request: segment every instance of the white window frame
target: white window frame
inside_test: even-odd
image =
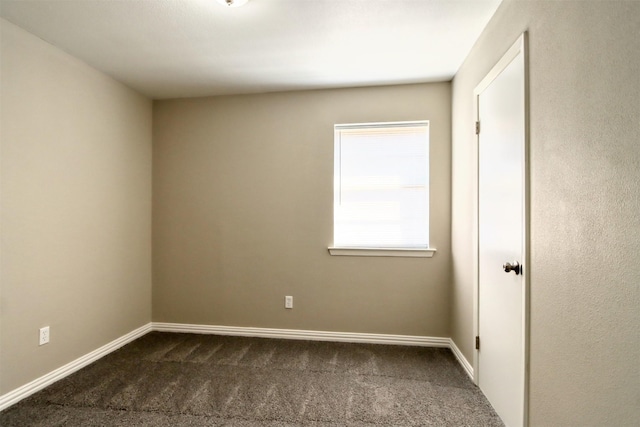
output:
[[[328,248],[330,255],[349,256],[366,256],[389,257],[411,257],[430,258],[435,254],[436,249],[429,246],[424,248],[406,247],[357,247],[331,246]],[[423,120],[421,121],[387,122],[371,123],[336,124],[334,127],[334,212],[333,219],[335,228],[336,209],[337,203],[336,197],[339,191],[340,152],[341,154],[340,144],[339,131],[346,129],[358,129],[392,127],[429,126],[429,120]],[[430,229],[430,219],[427,225]]]

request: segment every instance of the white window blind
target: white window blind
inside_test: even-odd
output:
[[[407,122],[335,125],[334,202],[334,248],[429,248],[429,121]]]

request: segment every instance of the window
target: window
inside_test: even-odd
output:
[[[432,256],[434,251],[429,246],[429,121],[408,122],[352,124],[335,125],[334,130],[334,246],[329,248],[332,255],[413,256]]]

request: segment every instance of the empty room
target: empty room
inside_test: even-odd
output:
[[[640,41],[640,0],[0,0],[0,426],[460,426],[623,427],[640,425]]]

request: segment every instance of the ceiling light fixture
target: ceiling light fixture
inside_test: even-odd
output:
[[[219,3],[224,5],[228,7],[239,7],[247,3],[249,1],[247,0],[217,0]]]

